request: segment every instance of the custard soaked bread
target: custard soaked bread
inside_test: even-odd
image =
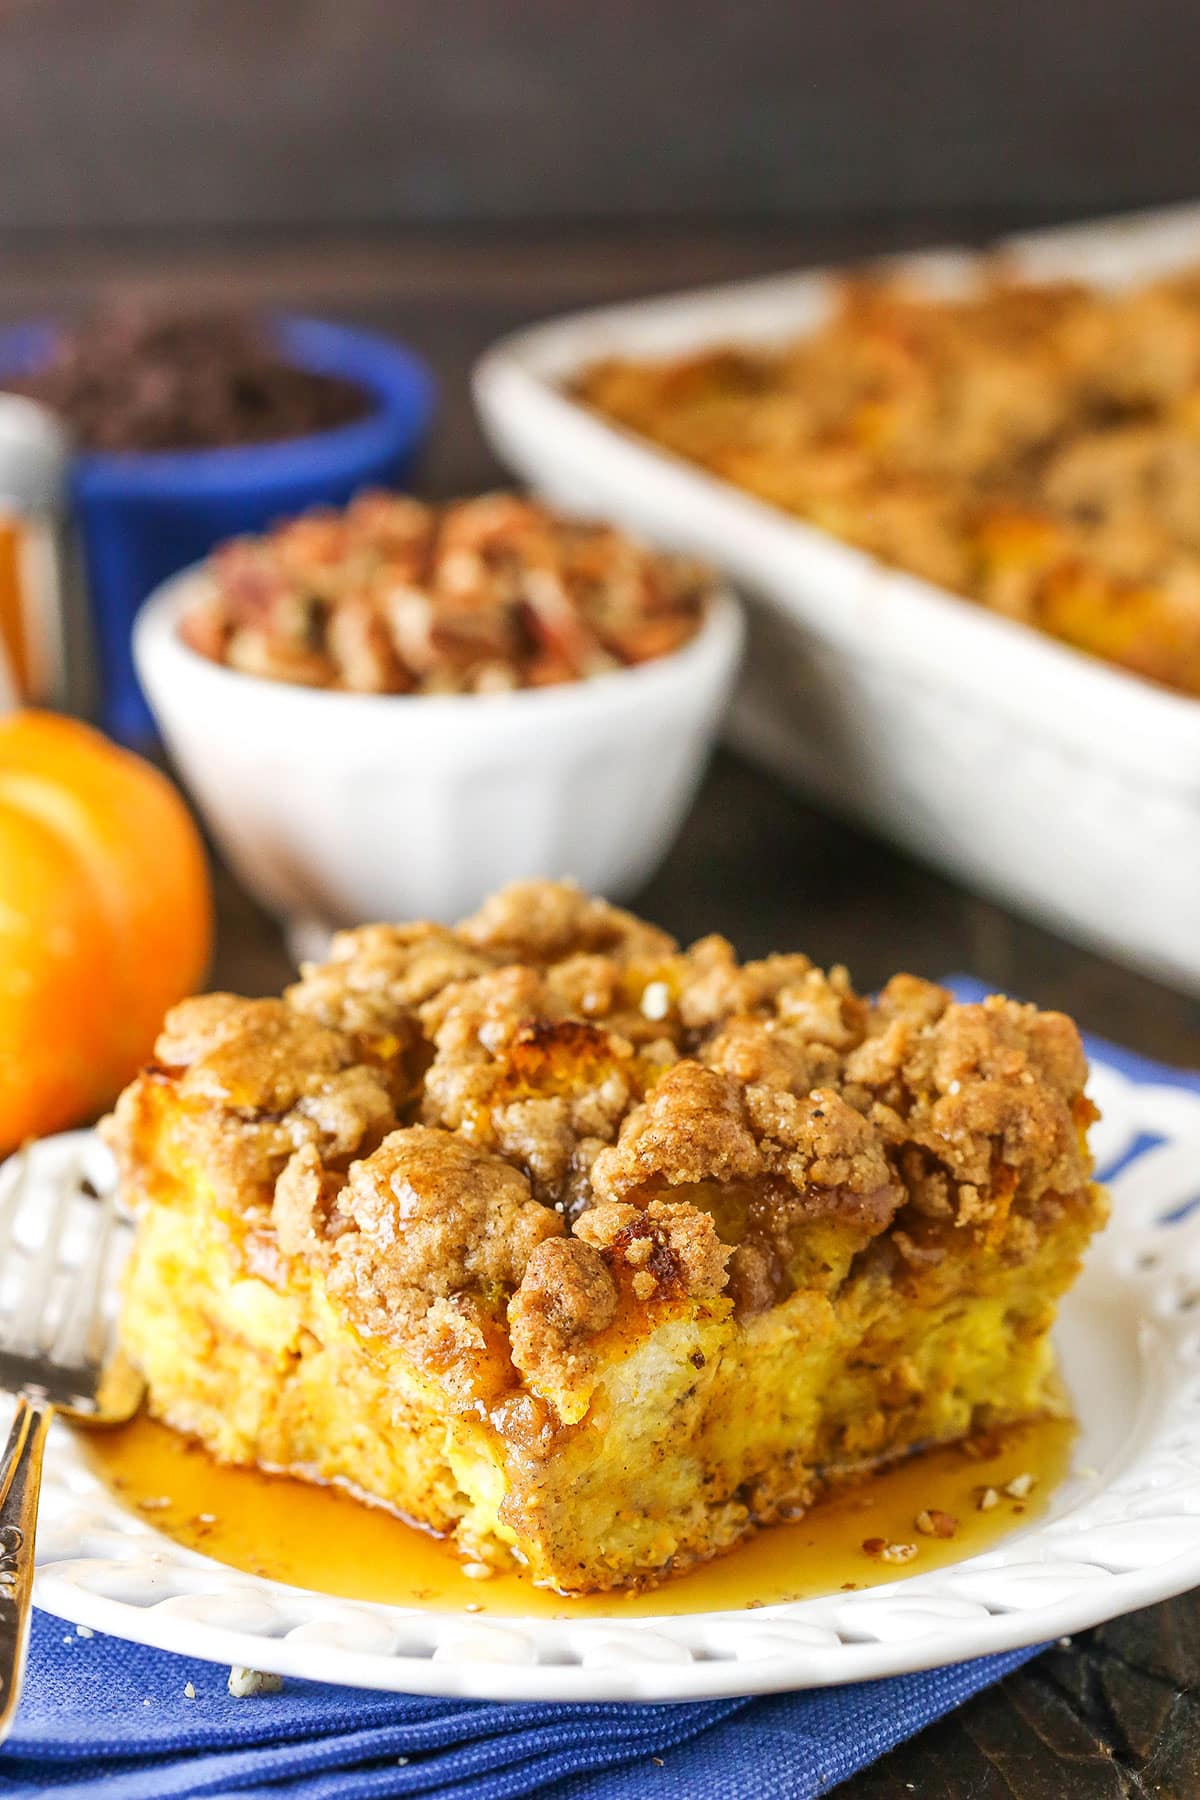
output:
[[[124,1342],[148,1378],[151,1410],[225,1459],[337,1482],[455,1539],[466,1557],[494,1565],[515,1557],[537,1581],[572,1592],[651,1584],[808,1505],[827,1483],[923,1446],[1059,1408],[1048,1329],[1106,1204],[1089,1177],[1084,1053],[1070,1020],[1001,998],[960,1006],[940,987],[898,975],[873,1002],[795,954],[742,964],[720,937],[680,950],[664,933],[572,887],[537,883],[506,890],[457,928],[376,925],[338,935],[329,964],[309,967],[281,1000],[198,997],[169,1015],[152,1063],[125,1093],[107,1126],[139,1224],[125,1293]]]

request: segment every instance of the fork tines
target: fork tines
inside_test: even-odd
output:
[[[22,1150],[0,1168],[0,1391],[42,1398],[85,1411],[94,1407],[97,1380],[111,1345],[113,1322],[105,1307],[116,1236],[117,1202],[115,1185],[98,1193],[78,1156],[59,1169],[52,1179],[34,1179],[30,1155]]]

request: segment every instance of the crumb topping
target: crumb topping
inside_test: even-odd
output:
[[[868,1117],[892,1150],[913,1152],[903,1160],[919,1211],[954,1211],[963,1223],[974,1222],[1000,1205],[1006,1212],[1014,1194],[1033,1199],[1045,1191],[1073,1192],[1086,1177],[1087,1166],[1070,1100],[1082,1093],[1086,1063],[1076,1027],[1065,1017],[995,996],[980,1004],[953,1005],[948,999],[930,1023],[931,994],[894,989],[880,1029],[845,1059],[846,1094]],[[988,1193],[1000,1168],[1009,1173],[994,1196]]]
[[[579,1237],[548,1237],[532,1251],[522,1280],[507,1309],[514,1365],[538,1392],[556,1399],[560,1413],[570,1411],[569,1395],[587,1382],[597,1363],[592,1340],[612,1324],[617,1314],[618,1289],[606,1261],[596,1248]]]
[[[602,899],[588,896],[574,884],[533,881],[512,884],[489,898],[482,907],[459,927],[459,935],[467,942],[508,960],[543,966],[561,962],[578,953],[604,955],[624,964],[636,957],[649,958],[667,956],[677,948],[675,941],[666,933]]]
[[[179,1072],[181,1093],[260,1112],[285,1112],[354,1063],[352,1048],[343,1037],[297,1016],[282,1000],[242,1000],[226,994],[214,994],[183,1002],[169,1013],[155,1048],[157,1062]]]
[[[402,1341],[437,1374],[451,1396],[465,1405],[502,1389],[508,1359],[500,1301],[518,1285],[535,1246],[563,1231],[562,1218],[532,1199],[527,1180],[515,1168],[453,1134],[416,1126],[391,1133],[371,1156],[353,1164],[336,1200],[336,1233],[327,1240],[328,1285],[363,1333]]]
[[[344,1164],[355,1153],[375,1146],[396,1121],[392,1099],[382,1073],[361,1060],[350,1038],[321,1026],[276,999],[245,1000],[222,993],[185,1000],[168,1014],[149,1070],[125,1091],[104,1131],[127,1175],[137,1184],[136,1143],[157,1084],[170,1082],[180,1099],[180,1130],[221,1172],[223,1192],[242,1195],[247,1206],[270,1196],[270,1189],[297,1148],[311,1144],[327,1159]]]
[[[422,1020],[432,1034],[434,1055],[425,1077],[421,1114],[426,1122],[459,1132],[507,1157],[528,1173],[537,1197],[564,1210],[583,1201],[596,1153],[614,1139],[623,1117],[651,1075],[626,1039],[586,1020],[567,1015],[562,1001],[533,969],[516,965],[449,989],[423,1009]]]
[[[729,1246],[721,1242],[711,1215],[688,1204],[656,1200],[642,1207],[618,1203],[602,1204],[584,1213],[576,1224],[576,1235],[601,1252],[608,1267],[618,1280],[626,1281],[638,1300],[688,1298],[701,1301],[716,1298],[723,1289]]]
[[[838,1080],[842,1059],[832,1046],[776,1021],[741,1015],[732,1019],[704,1043],[699,1058],[708,1067],[728,1077],[741,1086],[762,1085],[800,1095]]]
[[[739,1091],[731,1080],[688,1060],[668,1070],[644,1104],[631,1115],[616,1147],[599,1155],[593,1170],[593,1186],[600,1200],[620,1200],[634,1190],[656,1181],[666,1186],[689,1185],[708,1180],[733,1181],[749,1179],[762,1172],[762,1159]]]
[[[1023,1261],[1035,1252],[1045,1217],[1088,1194],[1086,1061],[1071,1021],[1000,997],[962,1006],[934,984],[899,975],[871,1002],[856,994],[842,968],[823,973],[798,954],[740,964],[726,940],[710,937],[683,951],[664,933],[568,884],[522,883],[496,896],[461,926],[371,926],[337,936],[328,963],[308,966],[282,1001],[203,995],[169,1014],[152,1064],[124,1095],[106,1129],[136,1194],[149,1162],[139,1148],[173,1093],[172,1136],[160,1159],[198,1159],[226,1193],[243,1195],[256,1273],[283,1257],[320,1270],[360,1331],[404,1343],[461,1406],[484,1403],[539,1443],[553,1427],[520,1400],[523,1380],[561,1422],[579,1417],[599,1339],[631,1328],[647,1308],[729,1307],[745,1318],[801,1290],[831,1293],[865,1253],[879,1281],[931,1278],[946,1257],[977,1251]]]
[[[358,1284],[361,1295],[372,1294],[385,1312],[397,1308],[395,1297],[414,1287],[427,1295],[446,1297],[465,1290],[517,1285],[533,1248],[545,1238],[563,1233],[562,1219],[532,1199],[527,1179],[509,1164],[452,1133],[416,1126],[391,1133],[373,1154],[352,1164],[336,1204],[346,1228],[336,1238],[338,1260],[358,1278],[365,1271],[368,1282]]]
[[[714,1027],[732,1016],[752,1014],[770,1008],[783,987],[803,981],[813,967],[809,959],[801,954],[780,955],[741,965],[731,943],[719,936],[713,935],[699,940],[689,952],[690,971],[681,1005],[684,1022],[693,1031]]]
[[[766,1178],[787,1186],[809,1216],[835,1211],[854,1216],[872,1215],[883,1225],[904,1197],[893,1179],[880,1142],[867,1120],[831,1088],[816,1089],[802,1099],[778,1086],[754,1084],[742,1088],[731,1076],[684,1061],[668,1072],[625,1126],[616,1147],[600,1154],[593,1169],[594,1190],[602,1200],[619,1200],[640,1189],[709,1183],[754,1183]]]
[[[438,925],[393,926],[378,924],[335,933],[327,963],[305,963],[300,980],[285,992],[291,1007],[311,1015],[323,1024],[354,1034],[388,1032],[409,1021],[414,1010],[453,983],[470,980],[497,966],[495,958],[466,944],[460,934]]]

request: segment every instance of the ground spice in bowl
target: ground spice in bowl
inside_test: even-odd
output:
[[[271,442],[323,432],[362,418],[371,410],[371,397],[354,383],[283,361],[262,321],[241,312],[198,307],[152,307],[121,304],[97,313],[61,333],[43,367],[5,384],[55,411],[66,423],[80,449],[107,452],[148,452],[210,449]]]

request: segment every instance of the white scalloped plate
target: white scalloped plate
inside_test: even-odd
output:
[[[121,1505],[86,1468],[66,1430],[51,1436],[39,1534],[35,1603],[67,1620],[169,1651],[301,1677],[372,1688],[495,1699],[677,1700],[804,1688],[885,1676],[1041,1642],[1186,1590],[1200,1581],[1200,1097],[1168,1085],[1138,1084],[1102,1062],[1093,1068],[1092,1091],[1104,1114],[1095,1143],[1102,1169],[1125,1161],[1112,1185],[1114,1212],[1062,1314],[1056,1338],[1081,1425],[1076,1467],[1041,1518],[982,1556],[871,1589],[754,1610],[627,1620],[474,1619],[468,1615],[347,1602],[246,1575],[178,1546]],[[77,1173],[81,1154],[103,1180],[103,1152],[89,1134],[70,1134],[37,1147],[31,1205],[46,1183]]]

